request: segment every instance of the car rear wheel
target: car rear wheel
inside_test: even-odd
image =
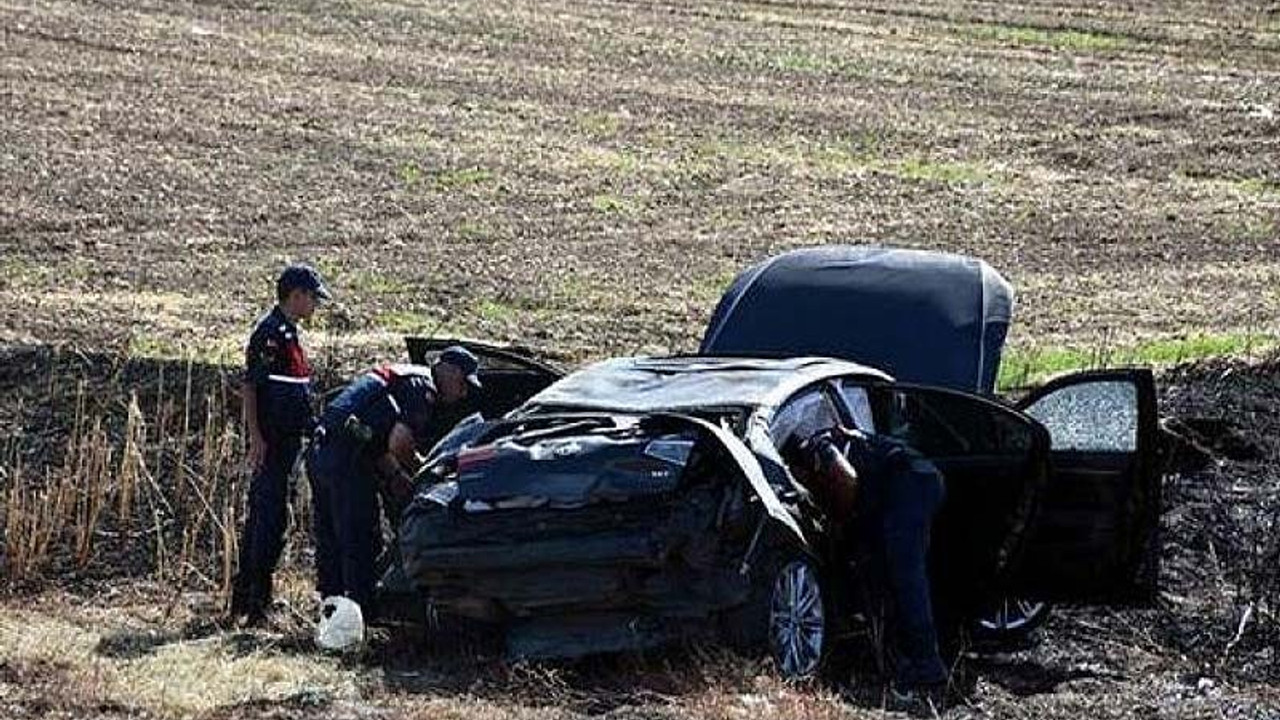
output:
[[[793,559],[779,566],[773,578],[769,607],[768,632],[769,650],[780,674],[789,679],[800,679],[814,677],[821,668],[828,639],[828,623],[823,600],[823,588],[817,568],[806,559]]]

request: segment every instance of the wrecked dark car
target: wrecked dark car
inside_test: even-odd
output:
[[[1143,602],[1155,589],[1154,537],[1160,490],[1153,457],[1156,428],[1153,378],[1147,370],[1100,371],[1061,378],[1011,404],[991,395],[1013,303],[1009,285],[981,261],[938,253],[827,246],[782,255],[744,272],[721,300],[697,356],[611,359],[566,376],[505,350],[472,344],[484,363],[485,394],[475,407],[487,420],[464,424],[442,441],[400,525],[401,561],[384,585],[406,587],[440,612],[500,626],[511,658],[556,658],[655,647],[686,638],[711,638],[768,650],[783,675],[800,678],[818,672],[838,639],[875,624],[860,583],[859,556],[830,532],[843,518],[831,518],[788,465],[786,450],[796,439],[839,428],[896,437],[932,460],[946,477],[947,498],[935,526],[929,567],[938,601],[963,622],[976,622],[1013,603],[1023,608],[1048,602]],[[450,341],[414,340],[409,350],[419,360]],[[1010,629],[1008,612],[986,627]]]

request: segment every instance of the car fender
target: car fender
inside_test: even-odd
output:
[[[779,522],[792,533],[801,547],[807,550],[809,545],[796,519],[786,508],[768,480],[759,458],[748,445],[724,427],[700,418],[676,413],[664,413],[659,416],[673,418],[693,425],[705,430],[723,446],[737,463],[747,479],[752,489],[760,499],[768,515]]]

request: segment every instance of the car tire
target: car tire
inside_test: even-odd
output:
[[[818,677],[825,669],[831,634],[826,588],[818,565],[806,555],[797,551],[773,551],[755,565],[751,593],[748,602],[720,616],[721,637],[738,652],[754,656],[768,654],[779,674],[788,680],[803,680]],[[807,632],[810,640],[803,640]]]
[[[797,557],[780,564],[775,570],[770,587],[767,638],[769,654],[779,674],[788,679],[810,679],[819,675],[823,668],[831,635],[829,618],[822,579],[818,567],[806,558]]]
[[[1028,642],[1032,633],[1045,623],[1051,612],[1050,605],[1046,602],[1015,597],[1007,597],[996,602],[989,612],[985,613],[973,623],[973,638],[981,643],[1004,647],[1022,646]]]

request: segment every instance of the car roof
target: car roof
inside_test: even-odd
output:
[[[804,385],[827,378],[852,375],[882,382],[893,379],[879,370],[848,361],[817,357],[804,357],[773,359],[695,356],[616,358],[597,363],[564,377],[529,400],[524,407],[547,406],[565,408],[644,413],[670,411],[688,411],[704,408],[739,407],[775,407]]]

